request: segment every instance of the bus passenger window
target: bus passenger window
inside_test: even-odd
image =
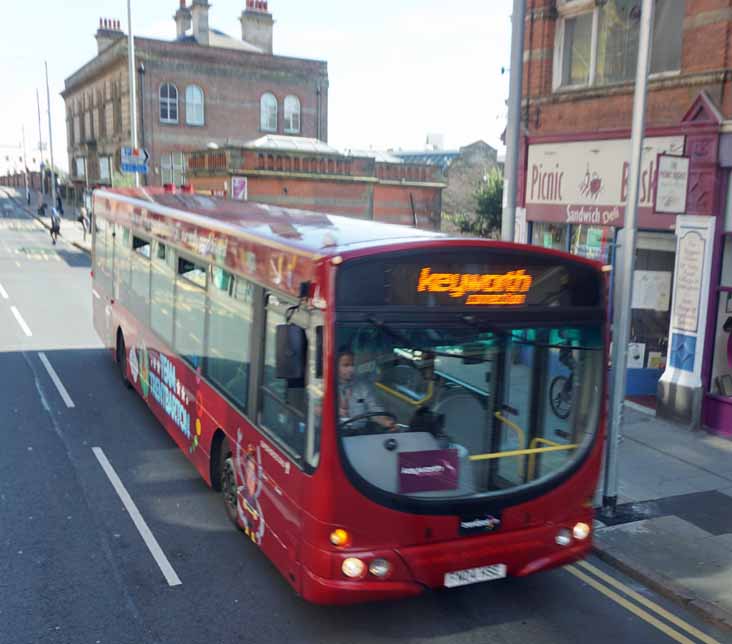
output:
[[[202,266],[185,259],[178,257],[178,276],[176,282],[175,309],[175,350],[188,362],[195,368],[199,367],[203,353],[203,347],[206,309],[206,269]]]
[[[208,337],[206,349],[205,376],[234,402],[242,411],[247,412],[250,369],[250,340],[252,321],[253,297],[253,286],[241,278],[236,278],[236,288],[232,288],[234,277],[226,271],[217,267],[212,268],[212,278],[207,306],[208,326]]]
[[[276,377],[276,325],[285,324],[285,317],[280,313],[268,308],[266,316],[265,356],[261,394],[260,423],[277,436],[298,454],[302,455],[305,445],[307,414],[307,398],[304,380],[289,380]]]
[[[168,345],[172,347],[173,331],[174,256],[173,251],[160,242],[156,242],[156,247],[152,262],[151,289],[151,327]]]

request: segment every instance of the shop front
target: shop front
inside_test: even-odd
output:
[[[727,356],[728,333],[716,331],[732,323],[732,276],[732,224],[720,242],[723,188],[719,154],[721,119],[706,96],[701,93],[677,128],[649,129],[643,145],[636,246],[626,395],[654,402],[659,415],[696,427],[703,421],[716,430],[724,421],[732,434],[732,343]],[[631,153],[628,131],[600,137],[589,134],[529,139],[526,154],[524,198],[527,243],[563,250],[606,263],[612,274],[622,247]],[[668,166],[669,159],[684,169],[684,193],[675,198],[676,207],[663,208],[659,189],[659,165]],[[707,308],[715,310],[707,319]],[[732,219],[732,204],[727,217]]]

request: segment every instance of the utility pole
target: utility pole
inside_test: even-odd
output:
[[[134,58],[135,58],[134,49],[134,40],[131,15],[131,0],[127,0],[128,20],[128,66],[130,97],[130,113],[131,135],[131,145],[134,151],[137,147],[138,140],[137,135],[136,98],[136,84]],[[139,188],[140,184],[139,173],[135,172],[135,186]]]
[[[47,110],[48,117],[49,137],[50,164],[51,166],[51,186],[52,208],[56,207],[56,187],[55,168],[53,155],[52,132],[51,106],[49,85],[48,78],[48,70],[47,61],[44,61],[46,78],[47,99],[48,103]]]
[[[25,198],[27,205],[30,205],[30,192],[28,172],[27,156],[26,147],[25,137],[24,126],[22,126],[22,135],[23,157],[24,174],[26,195],[25,194]]]
[[[525,20],[525,0],[514,0],[512,18],[512,29],[508,121],[506,135],[507,148],[504,183],[501,237],[503,241],[514,241],[516,203],[517,199],[519,147],[520,143],[523,65],[524,26]]]
[[[615,263],[614,290],[612,376],[610,396],[610,424],[608,430],[603,498],[603,512],[610,516],[614,516],[618,494],[618,463],[627,379],[627,354],[630,331],[630,321],[635,257],[639,192],[648,78],[650,68],[653,22],[654,0],[643,0],[642,7],[632,125],[631,146],[631,161],[629,175],[629,188],[622,239],[617,249]]]
[[[40,102],[38,89],[36,89],[38,116],[39,145],[40,166],[42,170],[41,175],[41,193],[45,196],[45,180],[44,182],[45,169],[43,157],[43,147],[42,134],[41,119]]]

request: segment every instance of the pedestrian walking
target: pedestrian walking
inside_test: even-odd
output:
[[[51,229],[50,231],[52,242],[55,246],[60,232],[61,218],[56,208],[52,208],[51,221]]]
[[[79,210],[79,214],[77,219],[81,225],[83,234],[83,239],[86,240],[86,236],[89,228],[87,214],[87,210],[85,206],[81,206]]]
[[[64,214],[63,205],[62,200],[60,195],[56,195],[56,208],[59,214],[62,215]]]

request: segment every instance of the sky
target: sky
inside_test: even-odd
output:
[[[423,149],[428,133],[442,134],[446,148],[456,148],[481,139],[502,150],[500,136],[505,126],[509,76],[500,71],[510,63],[510,0],[367,0],[270,0],[269,6],[275,20],[274,54],[327,60],[329,73],[329,144],[341,149]],[[42,139],[49,144],[44,60],[48,62],[54,159],[57,165],[67,170],[65,110],[61,94],[65,79],[96,55],[95,34],[100,17],[119,19],[126,32],[127,0],[8,0],[3,2],[3,36],[0,42],[0,173],[4,174],[22,154],[23,129],[29,165],[38,159],[39,130],[36,91],[40,94]],[[131,0],[134,34],[167,40],[176,37],[173,16],[179,0]],[[210,25],[238,38],[242,35],[238,20],[246,0],[212,0],[209,16]]]

